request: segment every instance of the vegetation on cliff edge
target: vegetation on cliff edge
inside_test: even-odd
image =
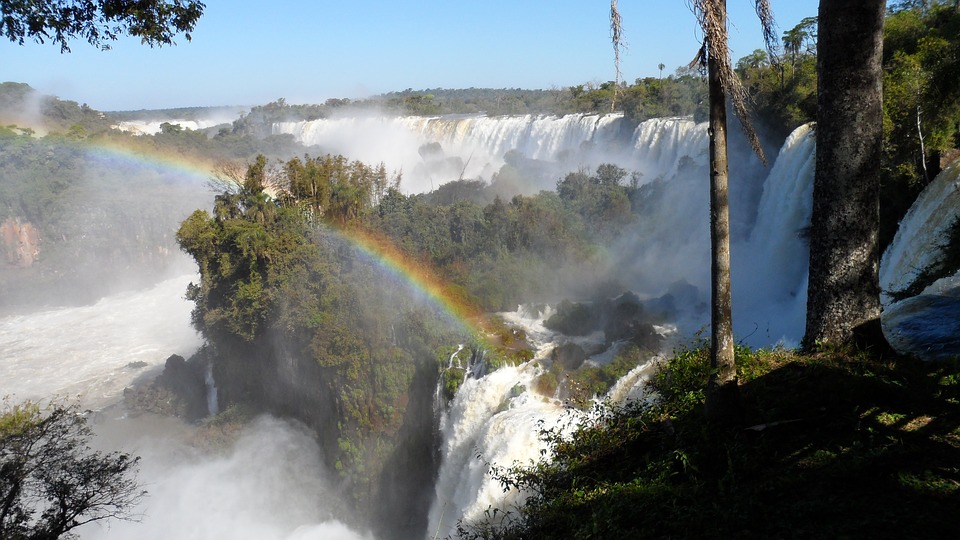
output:
[[[551,446],[549,457],[531,466],[495,471],[505,489],[522,489],[531,495],[524,506],[505,512],[492,512],[484,523],[461,524],[461,538],[734,538],[953,538],[956,532],[952,520],[960,501],[960,367],[956,363],[932,364],[860,351],[830,350],[806,356],[783,350],[736,350],[742,396],[738,418],[725,426],[709,427],[703,418],[703,390],[708,374],[708,350],[702,347],[679,351],[649,383],[661,400],[651,407],[602,408],[596,420],[564,438],[557,429],[541,432]]]

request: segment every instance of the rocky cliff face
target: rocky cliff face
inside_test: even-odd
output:
[[[224,410],[236,404],[248,410],[267,413],[301,422],[315,433],[328,467],[340,473],[343,499],[348,501],[354,516],[344,509],[340,519],[372,528],[379,539],[396,540],[422,537],[426,529],[426,518],[433,496],[433,486],[439,463],[439,443],[433,399],[438,375],[435,361],[430,357],[416,363],[415,371],[404,391],[405,406],[395,419],[393,426],[378,425],[376,429],[358,425],[348,412],[333,367],[323,367],[314,359],[303,353],[294,341],[274,328],[249,343],[228,335],[216,334],[209,352],[214,355],[213,376],[216,382],[220,407]],[[344,452],[345,448],[356,448],[364,457],[352,464]],[[377,365],[386,365],[398,359],[382,358]]]
[[[17,267],[26,268],[33,265],[40,253],[40,235],[36,228],[30,223],[21,223],[19,219],[10,217],[6,219],[0,226],[0,246],[6,263]]]

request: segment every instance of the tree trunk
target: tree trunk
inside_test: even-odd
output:
[[[860,330],[872,332],[875,340],[879,333],[880,304],[879,299],[879,181],[882,135],[882,79],[881,62],[885,0],[821,0],[819,9],[817,146],[810,245],[810,262],[805,347],[809,350],[820,344],[852,344]]]
[[[726,98],[719,71],[717,52],[720,48],[708,43],[708,69],[710,112],[709,125],[710,150],[711,222],[711,307],[711,374],[706,391],[705,414],[712,419],[727,417],[736,407],[738,395],[735,363],[731,304],[729,226],[727,145],[726,120]],[[726,0],[716,0],[720,23],[726,25]]]

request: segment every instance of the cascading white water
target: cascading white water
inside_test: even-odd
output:
[[[528,313],[522,305],[516,312],[499,314],[506,320],[524,330],[530,343],[537,351],[534,359],[520,366],[501,368],[482,377],[465,379],[449,408],[441,417],[442,461],[435,489],[436,497],[430,510],[428,532],[429,538],[445,538],[455,533],[459,522],[469,525],[485,519],[495,522],[500,519],[510,519],[509,512],[525,498],[526,494],[512,490],[507,493],[493,473],[515,465],[530,465],[545,456],[550,447],[540,435],[544,428],[567,434],[591,416],[591,412],[569,408],[557,399],[540,395],[532,389],[535,378],[542,373],[546,359],[559,341],[600,345],[604,341],[602,335],[571,338],[546,329],[543,323],[551,314],[549,310],[536,314]],[[648,398],[644,384],[657,362],[651,361],[636,368],[622,378],[608,393],[607,398],[614,403]],[[589,358],[584,364],[602,364],[610,361],[617,348]]]
[[[274,134],[291,134],[304,145],[317,145],[327,152],[342,154],[350,158],[372,163],[384,162],[388,170],[403,171],[403,191],[412,192],[428,191],[461,176],[470,179],[478,177],[489,179],[504,163],[504,154],[513,149],[529,159],[557,160],[565,154],[578,156],[572,168],[602,164],[599,155],[610,156],[610,152],[604,152],[586,162],[585,157],[610,148],[617,137],[622,115],[569,114],[561,117],[531,115],[503,117],[467,116],[433,117],[406,117],[372,116],[323,119],[310,121],[277,123],[272,128]],[[459,163],[446,167],[428,167],[431,158],[420,155],[420,148],[429,143],[440,143],[446,157],[458,157]],[[593,142],[594,151],[586,147]],[[607,157],[606,161],[618,161]]]
[[[208,414],[212,416],[217,415],[219,411],[219,407],[217,387],[214,379],[213,370],[213,364],[211,361],[207,366],[205,374],[205,381],[204,381],[206,390],[207,410]]]
[[[912,354],[925,359],[945,359],[960,356],[960,273],[942,277],[912,297],[896,301],[890,294],[904,291],[915,281],[922,271],[934,264],[943,254],[950,227],[960,216],[960,160],[956,160],[936,177],[924,190],[901,221],[898,231],[882,257],[880,269],[883,309],[881,320],[885,335],[892,346],[901,353]]]
[[[202,120],[204,121],[176,119],[147,121],[123,121],[114,126],[118,130],[131,133],[135,135],[155,135],[161,132],[163,124],[167,123],[171,125],[179,126],[184,129],[195,130],[202,130],[222,124],[228,124],[233,121],[233,118],[220,120]]]
[[[697,165],[703,167],[708,164],[708,156],[707,152],[709,137],[706,124],[702,123],[698,124],[688,119],[680,118],[661,118],[649,120],[638,125],[633,134],[632,146],[633,150],[628,163],[622,165],[642,173],[644,182],[659,178],[668,179],[676,177],[685,158],[689,158]]]
[[[457,155],[469,169],[465,177],[497,171],[507,150],[516,150],[528,158],[564,162],[572,171],[591,159],[593,165],[610,161],[642,174],[641,183],[663,179],[663,198],[610,249],[610,273],[648,299],[671,291],[678,303],[692,308],[694,322],[684,329],[701,327],[707,316],[694,307],[708,299],[709,268],[707,148],[707,127],[687,119],[657,119],[640,124],[626,143],[619,143],[620,116],[568,115],[563,117],[347,118],[274,126],[275,133],[293,133],[300,141],[373,163],[385,161],[389,168],[403,168],[405,180],[425,160],[418,152],[424,143],[439,142],[448,156]],[[104,299],[95,306],[0,319],[0,348],[10,360],[0,364],[0,392],[40,398],[54,394],[81,393],[98,407],[112,400],[140,371],[125,366],[138,360],[157,367],[172,352],[186,356],[200,343],[188,324],[190,304],[181,299],[188,278],[156,290],[177,306],[174,314],[140,293]],[[443,418],[441,467],[427,535],[452,533],[459,518],[476,519],[490,506],[506,509],[517,495],[504,496],[498,483],[487,474],[487,461],[501,467],[538,458],[545,447],[538,437],[540,427],[556,428],[582,420],[584,413],[569,413],[559,402],[527,391],[539,368],[533,363],[467,379]],[[734,177],[742,192],[730,195],[733,216],[757,214],[755,226],[751,217],[739,219],[741,230],[733,247],[735,320],[742,335],[759,326],[752,343],[799,340],[796,317],[802,316],[806,270],[805,246],[796,233],[809,221],[809,188],[812,176],[813,137],[809,128],[802,128],[787,140],[758,197],[760,181]],[[546,315],[515,314],[506,318],[525,326],[542,359],[552,346],[552,334],[541,326]],[[642,381],[652,367],[648,364],[633,371],[610,392],[619,399],[643,397]],[[146,332],[118,330],[137,323],[172,323],[180,328],[170,342],[148,345],[168,331],[155,327]],[[321,517],[311,516],[302,529],[268,533],[265,537],[302,538]],[[160,475],[186,478],[197,472],[189,467],[160,469]],[[204,462],[228,475],[236,471],[234,465],[214,461]],[[164,493],[201,488],[189,483],[162,487]],[[129,335],[127,345],[113,346],[111,334]],[[209,510],[227,520],[239,508]],[[429,177],[407,191],[429,189]],[[176,495],[162,503],[176,509]],[[758,200],[760,209],[744,207]],[[208,397],[216,388],[210,379]],[[275,453],[261,459],[276,460]],[[150,510],[160,516],[165,510]]]
[[[163,124],[168,124],[191,130],[203,130],[222,125],[229,125],[241,115],[247,112],[247,107],[224,107],[206,111],[203,118],[158,118],[121,121],[112,128],[137,135],[155,135],[161,132]]]
[[[917,277],[919,273],[937,260],[943,252],[944,237],[952,223],[960,217],[960,160],[954,162],[939,174],[923,191],[902,219],[896,235],[882,257],[880,271],[880,282],[884,304],[888,304],[893,300],[888,293],[905,290]]]
[[[505,494],[497,481],[489,475],[491,463],[503,468],[517,463],[527,464],[540,457],[540,451],[547,446],[538,437],[541,422],[547,426],[558,425],[566,413],[566,409],[552,400],[538,396],[527,389],[537,372],[533,364],[529,363],[523,366],[502,368],[479,379],[467,379],[461,386],[448,412],[442,417],[441,430],[443,441],[441,448],[442,462],[435,490],[437,495],[430,512],[428,533],[443,539],[456,531],[458,521],[472,522],[480,519],[490,506],[503,510],[518,499],[518,493]]]
[[[809,246],[802,236],[803,229],[810,226],[816,141],[813,123],[796,128],[785,141],[765,182],[754,227],[746,241],[731,245],[733,290],[735,295],[734,320],[736,334],[752,346],[765,346],[782,341],[788,346],[796,346],[804,331],[806,306]]]
[[[183,298],[186,286],[195,276],[187,275],[164,281],[146,290],[127,292],[104,298],[93,305],[53,309],[0,318],[0,349],[3,353],[0,363],[0,396],[10,396],[16,400],[44,400],[52,397],[79,398],[83,407],[99,409],[118,401],[124,388],[151,368],[161,367],[171,353],[189,357],[202,343],[190,323],[191,303]]]
[[[539,459],[547,445],[537,437],[541,429],[570,429],[587,417],[587,413],[569,410],[555,400],[536,395],[528,388],[539,370],[536,359],[521,367],[501,369],[479,379],[468,379],[462,386],[442,421],[442,461],[428,533],[442,537],[454,531],[459,519],[467,523],[483,518],[490,507],[507,512],[522,494],[504,493],[500,485],[489,473],[491,465],[502,468]],[[661,119],[640,124],[635,133],[631,163],[647,180],[664,179],[666,190],[659,209],[638,224],[636,231],[625,231],[613,252],[625,254],[612,265],[627,270],[619,276],[626,283],[638,284],[647,296],[675,291],[676,301],[694,303],[699,299],[681,294],[688,289],[669,286],[679,280],[695,285],[694,294],[705,294],[709,261],[706,136],[706,126],[681,119]],[[797,129],[784,144],[764,186],[755,227],[737,243],[740,292],[735,289],[735,307],[740,300],[739,317],[765,346],[780,340],[798,341],[803,330],[807,247],[799,235],[810,219],[815,140],[811,125]],[[537,359],[546,358],[557,336],[542,326],[547,314],[532,314],[521,311],[502,315],[509,323],[523,327],[537,349]],[[649,362],[628,373],[608,394],[613,401],[647,398],[643,382],[655,368],[656,362]],[[706,321],[702,314],[692,328]],[[756,333],[753,325],[765,327],[762,333]],[[628,279],[631,274],[645,279]]]
[[[183,299],[187,283],[197,276],[187,275],[162,282],[148,289],[111,295],[89,306],[61,308],[0,318],[0,395],[13,401],[79,397],[81,407],[100,411],[89,417],[97,436],[91,443],[106,452],[120,449],[142,457],[139,481],[149,494],[135,511],[141,520],[89,524],[76,531],[83,540],[142,539],[371,540],[335,520],[343,505],[333,494],[335,483],[327,477],[316,441],[304,427],[264,417],[245,427],[237,441],[208,454],[184,442],[194,437],[189,427],[176,420],[145,415],[127,416],[123,410],[111,407],[121,401],[123,389],[139,379],[156,376],[169,354],[191,355],[202,343],[190,324],[191,303]],[[216,387],[208,370],[208,405],[216,412]]]
[[[417,152],[424,143],[440,143],[447,156],[459,156],[467,166],[467,177],[499,169],[506,151],[515,150],[527,158],[559,163],[575,155],[565,170],[570,171],[586,166],[609,162],[640,174],[641,185],[659,179],[665,183],[658,205],[647,212],[611,246],[608,273],[643,296],[658,296],[676,289],[678,284],[690,284],[700,296],[689,303],[695,307],[709,299],[709,198],[707,168],[708,127],[686,118],[651,119],[638,125],[626,143],[621,141],[622,116],[573,114],[560,117],[519,116],[509,117],[462,116],[448,117],[370,117],[329,119],[273,125],[274,133],[292,133],[299,141],[367,161],[385,160],[389,167],[403,167],[405,183],[425,159]],[[757,317],[750,311],[769,307],[771,297],[782,304],[805,295],[801,288],[806,266],[804,246],[797,236],[809,218],[813,141],[810,127],[803,127],[786,142],[768,181],[767,195],[758,211],[757,205],[765,171],[759,175],[745,163],[758,161],[749,154],[732,157],[731,215],[734,258],[749,259],[749,263],[733,263],[750,286],[741,288],[748,309],[735,307],[743,317],[742,330],[753,338],[752,344],[772,344],[782,339],[789,343],[799,341],[798,320],[804,304],[790,306],[790,316],[785,319],[771,309]],[[685,330],[694,330],[705,323],[705,312],[695,309]],[[755,216],[760,216],[765,237],[749,240]],[[417,192],[440,185],[422,179],[407,188]],[[734,288],[734,306],[738,306],[738,291]],[[763,257],[751,255],[759,247]],[[767,241],[777,244],[773,248],[764,246]],[[785,213],[792,202],[797,207]]]
[[[750,170],[731,168],[732,273],[735,335],[755,346],[768,346],[778,342],[797,343],[802,335],[805,306],[808,247],[800,235],[810,221],[815,148],[814,129],[809,125],[796,129],[784,143],[765,179],[749,177]],[[683,335],[689,335],[708,323],[706,306],[709,299],[709,191],[706,125],[677,119],[663,119],[642,123],[636,130],[633,163],[642,174],[664,179],[663,193],[657,207],[645,211],[633,229],[624,230],[612,250],[616,277],[642,295],[651,296],[688,291],[681,301],[687,312],[680,322]],[[756,159],[741,155],[737,160]]]

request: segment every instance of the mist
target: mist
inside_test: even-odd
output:
[[[7,93],[7,98],[4,102],[0,102],[0,124],[5,125],[14,125],[35,130],[39,134],[44,136],[47,132],[42,114],[43,105],[49,98],[35,91],[25,84],[9,83],[3,83],[4,87],[14,91]]]
[[[339,153],[353,159],[375,164],[383,162],[389,170],[402,172],[401,190],[408,194],[429,192],[452,180],[479,178],[489,182],[509,159],[508,151],[520,158],[550,166],[549,173],[544,179],[526,178],[526,184],[517,186],[517,191],[506,195],[537,193],[542,189],[553,190],[561,173],[615,161],[616,152],[607,144],[617,140],[622,119],[621,115],[569,114],[561,117],[528,115],[504,117],[488,117],[481,115],[455,115],[439,117],[400,117],[366,112],[351,116],[338,115],[328,119],[296,122],[283,122],[273,125],[274,134],[289,134],[304,145],[315,145],[330,153]]]
[[[215,107],[217,108],[174,109],[167,111],[132,111],[112,114],[112,117],[122,119],[113,126],[117,130],[137,135],[155,135],[161,132],[163,124],[177,125],[184,129],[196,131],[205,131],[221,127],[229,129],[234,121],[250,109],[247,107]]]
[[[26,312],[39,308],[89,304],[106,295],[148,287],[160,280],[195,272],[195,264],[178,249],[175,236],[180,223],[196,209],[208,207],[213,197],[206,184],[209,178],[200,174],[186,174],[174,167],[137,155],[89,145],[81,146],[55,139],[34,139],[25,144],[25,157],[9,160],[0,166],[5,182],[0,188],[5,214],[20,225],[29,224],[38,234],[36,245],[28,247],[35,254],[31,261],[8,261],[0,276],[0,313]],[[5,251],[17,247],[4,245]]]
[[[0,318],[0,348],[5,354],[0,366],[0,394],[9,400],[66,401],[87,410],[96,435],[92,446],[103,451],[123,451],[142,457],[138,480],[149,495],[131,513],[135,520],[88,524],[77,531],[82,539],[176,538],[180,539],[355,540],[372,538],[350,529],[336,518],[352,512],[338,493],[334,475],[327,472],[315,435],[299,423],[261,416],[248,424],[190,425],[179,419],[131,411],[122,404],[123,388],[147,383],[159,374],[165,358],[172,353],[188,357],[202,344],[190,321],[191,304],[182,297],[187,283],[197,277],[190,273],[141,290],[114,294],[88,306],[58,308]]]
[[[312,434],[304,426],[270,417],[260,417],[245,425],[239,434],[221,434],[213,427],[197,432],[184,430],[183,426],[164,418],[140,417],[102,421],[97,430],[100,434],[98,444],[108,448],[117,448],[141,456],[139,479],[148,493],[141,507],[133,510],[139,520],[87,525],[78,531],[84,540],[142,539],[215,540],[368,540],[372,538],[352,530],[335,518],[342,513],[344,504],[322,462],[321,452]],[[206,438],[213,439],[213,448],[202,449]]]

